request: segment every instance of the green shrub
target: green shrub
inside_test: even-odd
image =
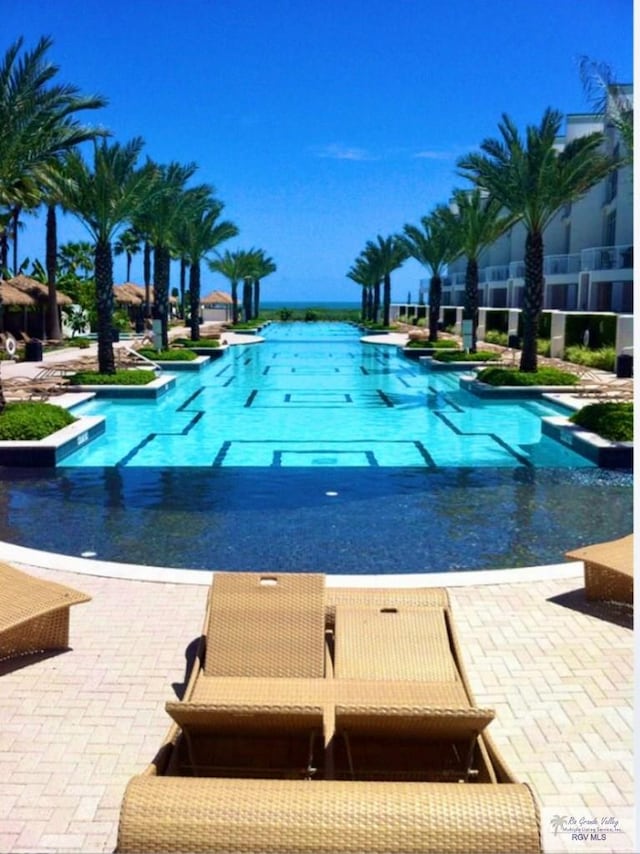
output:
[[[538,338],[536,344],[536,350],[538,355],[545,357],[549,357],[551,352],[551,340],[543,338]]]
[[[145,369],[135,369],[133,370],[119,370],[112,374],[101,374],[96,371],[79,371],[70,378],[70,384],[75,385],[145,385],[154,380],[156,376],[154,371]]]
[[[486,351],[480,350],[474,353],[464,351],[460,350],[455,352],[446,352],[438,353],[434,356],[434,360],[447,363],[460,361],[461,362],[496,361],[500,361],[500,354],[492,351]]]
[[[479,372],[477,378],[482,382],[494,386],[526,386],[549,385],[566,386],[578,384],[579,378],[573,374],[554,368],[541,368],[535,372],[522,372],[516,369],[490,367]]]
[[[185,348],[216,348],[220,347],[220,338],[215,339],[213,338],[203,337],[196,341],[190,339],[180,338],[175,340],[174,343],[180,345]]]
[[[91,344],[90,340],[84,337],[74,337],[65,341],[65,346],[70,347],[75,347],[81,349],[85,349],[89,348]]]
[[[569,362],[597,369],[614,372],[615,368],[616,355],[615,348],[611,347],[604,347],[594,350],[585,347],[581,345],[573,345],[566,348],[564,356],[564,359]]]
[[[169,361],[192,361],[197,358],[197,354],[188,349],[173,349],[157,351],[152,348],[141,348],[137,352],[149,359],[156,362]]]
[[[484,336],[484,342],[506,347],[508,344],[508,337],[507,333],[500,332],[496,330],[487,330]]]
[[[410,348],[426,349],[429,348],[440,350],[455,349],[457,350],[460,346],[458,341],[450,339],[438,339],[434,342],[426,338],[422,339],[410,339],[406,346]]]
[[[20,402],[8,403],[0,416],[0,441],[40,440],[78,420],[65,409],[48,403],[47,402]]]
[[[569,420],[573,423],[599,435],[603,438],[612,441],[633,441],[633,403],[617,402],[605,402],[588,405],[572,415]]]

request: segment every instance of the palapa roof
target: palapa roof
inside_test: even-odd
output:
[[[232,304],[233,300],[230,294],[219,290],[215,290],[205,297],[201,297],[201,304]]]
[[[6,281],[0,279],[0,300],[2,304],[10,306],[32,306],[36,305],[36,300],[25,291],[20,290],[13,285]]]
[[[119,285],[114,285],[114,293],[117,294],[124,291],[135,297],[134,303],[144,302],[146,297],[146,289],[144,285],[139,285],[135,283],[127,282]],[[150,299],[153,304],[154,301],[154,286],[150,285]],[[169,302],[176,302],[176,298],[169,296]]]
[[[137,287],[129,283],[127,283],[120,285],[114,285],[113,288],[114,298],[117,303],[131,305],[140,305],[144,300],[144,295],[133,289]]]
[[[33,278],[20,274],[8,280],[8,284],[31,297],[38,303],[45,302],[48,298],[48,286]],[[57,290],[57,305],[70,305],[74,302],[69,296]]]

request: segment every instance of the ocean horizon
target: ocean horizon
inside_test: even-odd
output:
[[[266,310],[276,310],[286,308],[296,310],[309,308],[310,309],[316,308],[342,310],[359,310],[361,306],[361,302],[347,301],[317,300],[314,299],[289,301],[283,300],[273,301],[261,300],[259,305]]]

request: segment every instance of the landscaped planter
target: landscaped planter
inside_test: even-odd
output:
[[[196,348],[188,348],[192,351],[198,354],[197,358],[192,360],[179,360],[173,361],[169,360],[159,361],[156,363],[161,370],[182,371],[196,371],[201,369],[213,356],[211,348],[199,350]],[[217,348],[212,351],[216,352]]]
[[[460,387],[480,397],[506,398],[511,397],[538,397],[548,393],[561,393],[574,394],[578,391],[578,387],[574,385],[560,386],[556,385],[552,386],[547,385],[533,386],[494,386],[480,382],[474,375],[460,376]]]
[[[105,418],[101,416],[82,416],[75,422],[40,440],[12,441],[0,441],[0,465],[18,467],[53,467],[64,458],[96,437],[105,432]]]
[[[68,385],[67,390],[71,392],[92,392],[98,397],[102,397],[134,399],[152,399],[161,397],[175,386],[175,377],[170,375],[156,377],[153,381],[144,385],[120,385],[116,384],[110,385]]]
[[[499,359],[494,362],[485,360],[477,361],[465,361],[443,362],[436,359],[432,356],[421,356],[420,363],[432,370],[455,370],[459,371],[470,370],[476,368],[482,368],[500,364]]]
[[[563,416],[544,416],[542,420],[542,433],[558,441],[591,460],[600,467],[611,468],[633,468],[633,442],[616,442],[608,440],[573,423]]]

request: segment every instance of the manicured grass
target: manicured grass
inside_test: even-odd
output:
[[[633,403],[621,402],[602,402],[588,405],[572,415],[569,420],[573,423],[586,429],[610,441],[633,441]]]
[[[202,337],[196,341],[184,338],[177,339],[173,342],[185,348],[220,348],[220,340],[218,339],[206,337]]]
[[[492,351],[480,350],[475,353],[462,351],[438,353],[433,357],[435,361],[446,363],[453,362],[471,362],[494,361],[500,361],[500,355]]]
[[[151,370],[135,370],[119,370],[112,374],[102,374],[96,371],[79,371],[70,378],[70,385],[145,385],[153,381],[156,377],[155,372]]]
[[[409,340],[406,346],[409,348],[426,349],[430,348],[447,350],[445,349],[458,349],[460,346],[459,342],[451,339],[439,339],[435,341],[430,341],[426,338],[414,339],[409,339]]]
[[[554,368],[544,367],[535,372],[522,372],[516,369],[489,367],[479,372],[477,377],[480,382],[499,387],[506,386],[571,386],[577,384],[579,380],[576,375]]]
[[[151,360],[156,362],[169,361],[192,361],[198,358],[196,354],[187,349],[179,348],[158,351],[153,348],[141,348],[138,352],[142,355]]]
[[[43,402],[25,402],[8,403],[0,416],[0,440],[13,441],[40,440],[78,420],[66,410],[58,406]]]

